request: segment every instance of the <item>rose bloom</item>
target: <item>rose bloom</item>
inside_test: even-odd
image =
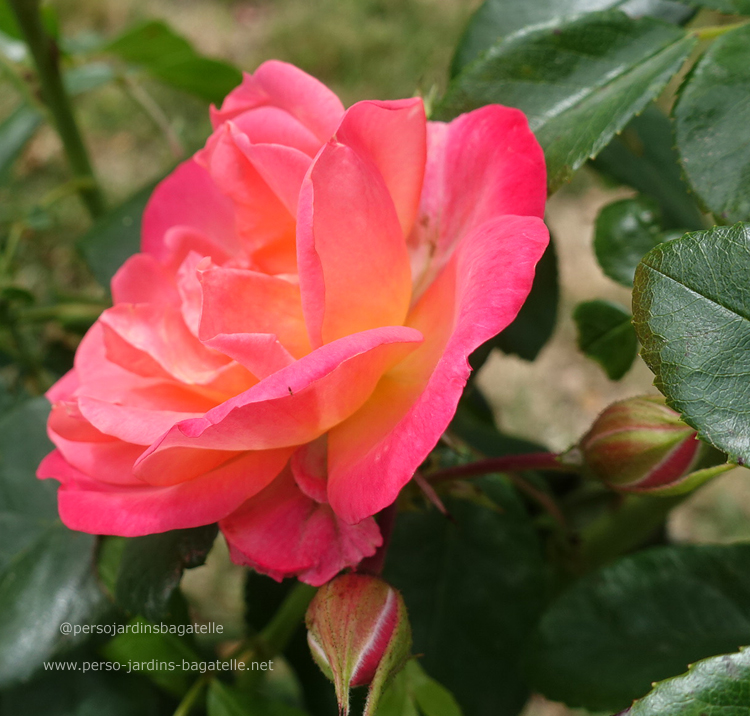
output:
[[[294,575],[316,586],[375,552],[383,540],[373,515],[392,503],[449,424],[470,372],[467,359],[474,349],[512,323],[531,288],[535,267],[549,240],[542,219],[546,195],[544,156],[520,110],[489,105],[446,123],[427,122],[422,100],[362,101],[346,110],[332,91],[292,65],[273,61],[263,64],[211,112],[214,130],[205,147],[157,186],[142,218],[142,252],[128,259],[111,281],[113,302],[81,341],[73,369],[47,393],[53,407],[47,429],[56,448],[40,465],[39,477],[59,480],[59,515],[68,527],[88,533],[135,536],[219,522],[235,561],[278,579]]]

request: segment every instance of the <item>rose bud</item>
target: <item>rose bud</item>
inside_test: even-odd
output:
[[[402,668],[409,656],[411,647],[411,631],[404,602],[399,592],[379,578],[368,575],[351,573],[342,575],[320,588],[308,609],[306,617],[308,640],[313,657],[323,671],[334,683],[340,714],[349,714],[349,688],[370,684],[364,716],[374,715],[379,698],[390,679]]]
[[[614,403],[602,412],[578,445],[585,470],[618,492],[668,492],[672,494],[690,489],[725,469],[724,465],[692,473],[709,448],[698,440],[696,431],[680,420],[679,414],[669,408],[661,396],[639,396]]]

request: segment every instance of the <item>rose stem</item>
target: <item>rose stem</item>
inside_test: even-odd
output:
[[[59,51],[55,42],[45,30],[41,17],[39,0],[8,0],[21,31],[32,55],[41,87],[43,98],[51,113],[75,178],[81,181],[79,191],[82,200],[93,218],[100,216],[105,212],[105,204],[103,195],[95,177],[90,160],[73,113],[71,105],[63,83],[58,60]]]

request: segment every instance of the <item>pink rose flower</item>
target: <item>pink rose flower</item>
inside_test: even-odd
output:
[[[143,216],[141,253],[129,258],[112,280],[113,307],[105,311],[84,338],[76,354],[75,367],[50,390],[49,435],[57,448],[41,463],[38,476],[59,479],[59,512],[67,527],[89,533],[134,536],[219,522],[235,560],[277,578],[293,575],[316,586],[375,552],[382,539],[373,515],[392,503],[449,424],[470,371],[468,354],[512,322],[531,288],[535,265],[549,241],[542,219],[546,195],[544,157],[520,110],[487,105],[446,124],[426,121],[422,99],[360,102],[346,110],[331,90],[295,67],[275,61],[265,63],[228,96],[220,110],[212,108],[214,132],[203,149],[157,186]]]

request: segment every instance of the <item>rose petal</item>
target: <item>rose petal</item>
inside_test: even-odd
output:
[[[314,347],[348,335],[380,326],[403,324],[411,294],[411,280],[408,254],[394,206],[382,177],[375,167],[347,146],[333,142],[325,147],[315,161],[302,187],[298,212],[297,239],[298,264],[303,308],[310,339]]]
[[[307,155],[309,161],[319,150],[322,142],[307,128],[298,120],[287,112],[277,107],[271,106],[262,106],[241,113],[231,118],[232,122],[243,135],[253,144],[268,144],[293,148]]]
[[[317,439],[297,449],[290,462],[291,471],[298,486],[305,495],[320,503],[327,503],[327,435],[323,435]]]
[[[237,144],[239,134],[229,123],[222,126],[210,139],[205,148],[195,158],[206,168],[217,188],[230,199],[234,206],[237,233],[243,245],[251,255],[263,248],[270,246],[287,245],[291,247],[286,253],[293,258],[294,234],[295,229],[293,217]],[[290,272],[295,269],[293,265],[263,268],[272,272]]]
[[[333,92],[319,81],[296,67],[287,63],[271,60],[260,65],[253,75],[245,74],[241,85],[227,96],[220,111],[212,107],[211,116],[214,127],[240,113],[256,107],[271,105],[281,108],[296,118],[316,136],[321,143],[327,141],[333,134],[344,111],[343,105]]]
[[[343,523],[327,505],[318,503],[300,491],[287,469],[264,490],[220,522],[220,527],[229,544],[233,561],[247,565],[279,581],[284,577],[296,575],[301,580],[316,587],[328,581],[344,568],[356,565],[365,557],[372,555],[383,542],[376,521],[371,518],[353,526]]]
[[[238,245],[235,232],[234,211],[231,201],[218,190],[207,171],[191,159],[182,163],[156,187],[144,211],[142,222],[142,250],[153,255],[163,263],[169,260],[169,250],[165,243],[165,236],[168,230],[176,226],[190,227],[205,235],[208,239],[232,254],[237,251]]]
[[[414,268],[415,293],[420,294],[448,260],[460,240],[486,221],[504,215],[520,215],[543,217],[546,195],[546,175],[543,151],[529,128],[525,115],[519,110],[496,105],[489,105],[456,118],[450,124],[430,123],[428,127],[428,156],[418,220],[408,241]]]
[[[299,286],[285,279],[249,270],[211,267],[200,272],[203,308],[199,335],[204,342],[220,334],[275,334],[281,343],[297,359],[311,351],[303,316]]]
[[[179,298],[174,282],[165,269],[151,254],[141,253],[130,257],[118,270],[112,279],[111,284],[113,303],[151,303],[179,305]]]
[[[216,522],[232,512],[247,499],[261,490],[277,475],[287,461],[290,450],[247,453],[193,480],[166,487],[138,486],[132,487],[108,486],[87,476],[69,465],[57,450],[47,456],[40,466],[37,474],[41,478],[53,477],[62,483],[58,493],[58,503],[61,519],[71,529],[96,534],[105,534],[131,537],[199,526]]]
[[[246,392],[207,412],[204,418],[181,422],[145,452],[136,467],[146,469],[149,462],[156,459],[163,460],[173,451],[188,447],[225,450],[259,450],[304,444],[318,437],[331,427],[350,415],[366,401],[383,373],[419,345],[423,336],[417,331],[403,326],[377,329],[345,338],[327,345],[268,377]]]
[[[548,242],[548,232],[542,221],[534,217],[506,216],[483,225],[464,240],[449,264],[424,295],[410,316],[409,323],[424,332],[426,339],[422,347],[406,359],[382,380],[372,397],[352,418],[329,431],[329,470],[328,493],[330,504],[342,519],[353,524],[389,505],[436,443],[452,418],[470,371],[467,359],[473,350],[512,322],[530,290],[536,265]],[[444,345],[445,336],[446,316],[453,314],[452,330]]]
[[[386,102],[368,101],[359,102],[348,109],[335,135],[337,141],[354,149],[359,155],[372,161],[381,173],[393,201],[404,236],[409,234],[418,210],[425,168],[426,154],[426,123],[424,105],[420,97]]]

